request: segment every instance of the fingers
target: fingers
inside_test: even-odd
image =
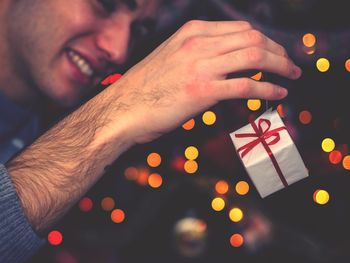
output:
[[[261,48],[256,47],[252,47],[235,51],[216,57],[209,59],[208,62],[211,66],[213,70],[217,70],[218,74],[226,75],[230,73],[243,71],[250,70],[257,70],[266,71],[278,74],[285,77],[292,79],[296,79],[300,77],[301,73],[301,69],[292,62],[289,58],[282,56],[276,54]]]
[[[209,36],[213,36],[248,30],[252,28],[251,24],[245,21],[209,21],[193,20],[186,23],[179,29],[175,35],[180,35],[185,38],[196,35]]]
[[[232,99],[241,98],[250,98],[270,100],[279,100],[287,96],[288,92],[285,88],[268,82],[261,82],[255,81],[249,78],[235,78],[237,79],[232,79],[216,81],[212,87],[210,96],[213,96],[215,99],[220,100]]]
[[[205,49],[211,50],[216,53],[213,55],[220,55],[237,50],[255,46],[265,49],[271,52],[284,57],[288,57],[286,50],[280,45],[266,36],[260,32],[254,29],[244,31],[231,33],[212,37],[208,37],[208,40],[203,45]]]

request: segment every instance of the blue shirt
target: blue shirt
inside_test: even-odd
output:
[[[0,93],[0,263],[19,263],[24,262],[30,258],[44,244],[44,240],[39,237],[33,230],[25,216],[17,194],[12,183],[11,178],[3,164],[24,147],[32,142],[38,136],[39,130],[39,118],[32,112],[21,108],[7,99],[4,95]]]

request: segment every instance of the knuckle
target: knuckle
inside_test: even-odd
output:
[[[236,22],[239,26],[239,27],[243,29],[248,30],[253,28],[251,24],[249,22],[245,21],[238,21]]]
[[[239,96],[243,98],[247,98],[251,97],[252,93],[252,83],[249,78],[239,78],[237,82],[236,90]]]
[[[254,44],[257,45],[262,45],[266,42],[266,38],[262,33],[257,30],[254,29],[252,30],[247,31],[247,36],[249,41]]]
[[[193,32],[202,28],[203,21],[197,20],[191,20],[187,22],[182,26],[181,31],[184,32]]]
[[[203,41],[203,37],[199,36],[191,36],[184,40],[183,45],[182,45],[185,50],[193,50],[195,48],[199,47]]]
[[[260,63],[262,62],[264,58],[264,54],[262,50],[258,48],[254,47],[252,48],[248,48],[246,52],[247,58],[250,62],[256,63]]]

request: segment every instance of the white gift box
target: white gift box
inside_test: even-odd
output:
[[[263,114],[254,121],[234,132],[230,133],[231,138],[238,154],[247,172],[259,193],[262,198],[263,198],[308,176],[308,171],[295,145],[277,111],[273,111],[270,109]]]

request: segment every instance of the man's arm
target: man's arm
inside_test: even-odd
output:
[[[30,222],[37,231],[43,231],[64,214],[102,175],[105,167],[133,144],[149,142],[174,129],[192,117],[222,100],[238,98],[259,98],[273,100],[280,99],[288,95],[286,90],[272,83],[255,81],[249,78],[240,78],[226,79],[229,73],[256,69],[275,73],[288,78],[297,79],[302,72],[288,57],[284,48],[254,29],[246,22],[214,22],[192,21],[187,23],[146,58],[127,72],[121,79],[58,124],[7,165],[25,212]]]

